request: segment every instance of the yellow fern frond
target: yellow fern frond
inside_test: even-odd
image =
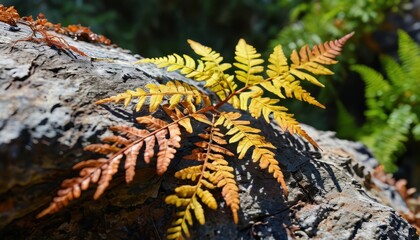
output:
[[[318,144],[301,128],[298,122],[294,119],[292,114],[285,112],[289,109],[278,104],[279,100],[277,99],[273,99],[261,97],[256,97],[251,99],[249,106],[249,111],[253,117],[258,118],[262,115],[268,124],[271,122],[270,115],[275,120],[276,120],[283,131],[289,131],[292,135],[296,133],[303,137],[316,148],[319,148]]]
[[[223,59],[220,54],[210,48],[199,43],[189,39],[188,42],[190,46],[194,51],[198,55],[202,56],[201,60],[203,61],[205,66],[204,71],[206,76],[202,79],[206,81],[205,87],[207,87],[214,91],[219,97],[223,101],[226,97],[226,96],[235,91],[237,87],[236,83],[234,81],[233,76],[224,73],[226,70],[230,69],[232,65],[228,63],[222,63]]]
[[[211,209],[217,209],[217,203],[211,192],[202,188],[213,189],[217,187],[222,189],[222,195],[227,205],[231,210],[235,224],[238,222],[239,198],[239,190],[234,178],[234,169],[228,165],[228,162],[224,159],[223,155],[233,156],[235,155],[220,145],[226,145],[227,141],[223,139],[224,135],[215,126],[214,115],[210,127],[206,129],[206,133],[198,134],[202,139],[207,140],[195,143],[199,148],[193,150],[192,154],[183,158],[186,159],[200,161],[201,165],[187,167],[176,172],[175,177],[186,180],[196,181],[196,186],[186,185],[182,186],[175,189],[175,194],[171,195],[166,198],[166,203],[181,207],[184,209],[177,213],[177,219],[173,222],[172,226],[168,231],[168,239],[181,238],[183,235],[189,237],[188,225],[192,226],[192,211],[199,224],[205,224],[204,211],[198,199],[205,205]]]
[[[152,112],[158,108],[162,102],[165,96],[170,96],[169,103],[169,109],[174,109],[176,105],[182,102],[187,104],[195,110],[195,106],[201,104],[199,103],[204,103],[205,105],[209,105],[210,101],[207,95],[199,91],[195,87],[182,82],[176,81],[168,81],[166,85],[160,84],[159,85],[153,84],[148,84],[144,87],[150,90],[147,92],[141,88],[137,88],[136,91],[128,90],[124,93],[97,101],[96,104],[101,104],[109,102],[113,102],[117,103],[123,101],[125,106],[129,104],[133,98],[137,98],[136,111],[140,110],[148,97],[150,101],[149,106],[149,111]]]
[[[246,43],[244,39],[240,39],[236,47],[235,56],[235,60],[238,62],[233,65],[240,69],[240,70],[235,71],[237,79],[247,85],[249,84],[252,85],[259,83],[265,79],[259,74],[264,71],[264,67],[260,65],[265,61],[260,58],[261,54],[257,53],[256,49],[252,46]]]
[[[314,46],[312,50],[306,45],[301,48],[298,55],[297,50],[293,50],[290,58],[292,62],[289,72],[297,77],[301,79],[307,80],[316,85],[323,87],[324,85],[318,81],[314,76],[300,70],[304,70],[310,73],[321,75],[329,75],[334,73],[327,68],[323,66],[338,63],[334,58],[339,55],[345,42],[354,34],[350,33],[338,40],[330,41]]]
[[[236,224],[238,223],[238,212],[240,208],[239,189],[237,183],[236,184],[234,173],[233,175],[234,170],[232,167],[228,166],[228,162],[224,159],[223,155],[217,154],[209,154],[208,158],[213,160],[208,168],[212,168],[214,172],[210,178],[211,182],[219,187],[217,188],[222,188],[222,195],[225,201],[227,206],[230,207],[232,213],[233,219]]]
[[[209,71],[214,72],[223,72],[228,69],[231,68],[231,64],[226,63],[222,63],[223,59],[224,58],[220,56],[220,54],[210,48],[199,43],[189,39],[190,40],[187,40],[190,46],[194,51],[198,55],[202,56],[202,60],[204,61],[205,65],[204,71],[209,72]]]
[[[261,84],[264,88],[284,99],[283,90],[287,98],[294,98],[301,101],[304,101],[310,104],[317,106],[321,108],[325,108],[325,106],[320,103],[308,92],[300,86],[300,81],[296,79],[293,75],[287,75],[275,78],[274,80]]]
[[[198,66],[192,57],[184,54],[182,58],[179,54],[172,54],[174,55],[169,55],[165,57],[153,58],[149,58],[141,59],[133,64],[147,63],[151,63],[155,64],[159,68],[167,67],[168,72],[179,70],[181,74],[182,74],[189,78],[193,78],[197,80],[203,80],[204,65],[202,61],[198,59]]]
[[[273,79],[279,76],[281,76],[289,70],[289,66],[287,62],[287,58],[285,56],[281,45],[278,45],[273,49],[273,53],[271,53],[268,60],[270,63],[267,67],[267,68],[266,72],[269,77]]]
[[[258,134],[261,130],[249,127],[250,121],[238,120],[241,115],[242,114],[230,112],[223,112],[215,124],[215,126],[222,125],[230,130],[225,134],[233,136],[229,139],[229,143],[238,142],[237,153],[239,153],[238,159],[242,159],[251,147],[253,147],[252,158],[253,162],[259,162],[260,169],[264,169],[268,168],[268,170],[281,185],[284,193],[287,197],[288,189],[286,184],[278,162],[274,157],[276,155],[269,149],[276,149],[271,143],[266,141],[264,137]]]
[[[181,239],[183,232],[186,237],[190,236],[188,228],[188,225],[193,226],[193,221],[191,212],[193,212],[196,220],[201,224],[199,225],[204,225],[205,221],[205,217],[204,210],[201,204],[198,200],[198,198],[208,207],[213,210],[217,209],[217,203],[214,197],[209,191],[201,189],[200,183],[195,186],[187,185],[183,185],[175,189],[175,194],[170,195],[165,198],[166,204],[174,205],[179,208],[181,207],[185,209],[177,213],[177,219],[172,223],[172,227],[168,229],[167,234],[168,232],[167,239]]]
[[[287,131],[293,134],[297,133],[298,134],[304,138],[316,148],[319,149],[319,145],[316,142],[316,141],[311,138],[300,126],[299,122],[293,117],[295,115],[282,111],[276,111],[278,112],[273,112],[273,118],[276,120],[283,131]]]
[[[222,125],[230,130],[225,134],[233,136],[229,139],[229,143],[239,142],[237,148],[238,158],[241,159],[245,156],[250,147],[254,147],[256,146],[266,148],[270,148],[275,149],[275,147],[270,143],[266,141],[264,137],[258,134],[261,130],[247,126],[251,123],[248,121],[238,120],[241,116],[241,114],[236,112],[223,112],[218,119],[215,124],[215,126]]]
[[[188,179],[192,181],[194,181],[199,177],[201,176],[202,172],[202,166],[200,165],[196,166],[193,166],[185,168],[180,170],[175,173],[175,177],[183,180]],[[188,159],[188,157],[186,158],[183,159]],[[194,160],[196,160],[195,158]]]

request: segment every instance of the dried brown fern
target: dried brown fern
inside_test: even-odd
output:
[[[175,173],[175,177],[193,182],[193,185],[185,184],[177,187],[174,194],[170,195],[165,199],[166,203],[181,208],[167,235],[168,239],[180,239],[190,236],[189,227],[193,225],[194,219],[201,224],[205,223],[205,208],[217,209],[217,202],[212,190],[220,187],[223,198],[230,209],[235,223],[239,223],[238,212],[240,208],[239,190],[235,180],[234,169],[229,165],[230,160],[248,158],[270,173],[280,185],[286,197],[288,189],[274,150],[278,144],[267,141],[260,133],[260,130],[250,126],[250,121],[242,120],[239,111],[222,112],[219,107],[230,103],[234,108],[246,111],[254,118],[264,118],[266,122],[277,121],[284,131],[300,135],[318,149],[317,144],[300,126],[294,118],[280,102],[286,98],[294,98],[322,108],[325,107],[300,86],[300,80],[306,80],[322,87],[313,75],[333,73],[322,65],[336,64],[334,59],[339,53],[343,45],[353,34],[349,34],[340,39],[315,46],[311,51],[306,45],[298,53],[294,51],[290,58],[293,64],[289,65],[280,45],[275,47],[268,60],[268,64],[265,68],[260,54],[242,39],[237,44],[234,64],[223,63],[220,54],[205,46],[191,40],[188,41],[192,48],[201,58],[196,61],[188,55],[181,56],[176,54],[165,57],[141,60],[136,63],[153,63],[160,67],[167,67],[167,71],[177,71],[195,80],[204,82],[204,87],[216,93],[219,98],[214,104],[208,95],[189,84],[177,81],[160,84],[147,84],[144,89],[138,88],[98,101],[97,104],[124,102],[125,107],[136,99],[136,112],[148,102],[150,115],[137,118],[137,122],[144,125],[147,129],[139,129],[127,126],[115,126],[110,128],[117,134],[103,138],[104,143],[88,145],[85,149],[107,156],[94,160],[88,160],[77,164],[74,168],[80,170],[79,177],[63,181],[61,188],[49,207],[40,213],[38,217],[55,212],[67,205],[69,201],[79,197],[82,190],[86,190],[91,183],[99,183],[94,198],[101,196],[118,170],[121,160],[125,161],[126,182],[131,182],[134,176],[139,154],[147,164],[155,162],[158,175],[165,173],[179,146],[182,138],[200,130],[192,128],[195,121],[209,125],[204,133],[197,134],[204,140],[195,142],[197,148],[183,158],[192,162],[193,166],[181,169]],[[171,120],[170,123],[150,116],[161,106]],[[236,155],[226,148],[227,143],[236,145]],[[233,66],[237,68],[234,75],[225,72]],[[266,90],[275,94],[267,96]],[[181,126],[187,133],[181,134]],[[158,144],[158,153],[154,151]]]

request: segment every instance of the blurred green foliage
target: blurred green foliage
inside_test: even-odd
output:
[[[351,68],[361,75],[366,85],[365,95],[367,103],[367,109],[365,113],[367,120],[358,134],[359,139],[368,145],[380,162],[384,165],[386,170],[393,172],[397,170],[395,163],[397,158],[405,149],[405,145],[409,141],[417,141],[420,147],[420,69],[418,65],[420,62],[420,47],[405,32],[401,31],[398,33],[399,39],[399,44],[398,53],[401,64],[400,64],[392,58],[387,56],[382,56],[381,61],[388,80],[379,72],[369,67],[362,65],[355,65]]]

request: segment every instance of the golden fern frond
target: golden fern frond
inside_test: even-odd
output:
[[[205,87],[209,88],[216,93],[221,100],[224,100],[230,93],[234,92],[237,87],[236,83],[234,81],[234,77],[230,75],[223,73],[227,70],[230,69],[232,65],[228,63],[222,63],[223,59],[220,54],[210,48],[199,43],[189,39],[188,42],[190,46],[194,51],[198,55],[202,56],[201,59],[204,63],[204,70],[206,77],[202,79],[206,81]]]
[[[246,43],[245,39],[240,39],[236,47],[235,56],[235,60],[238,62],[233,64],[236,67],[240,69],[240,70],[235,71],[237,79],[247,85],[253,85],[261,82],[265,79],[259,74],[264,71],[264,67],[260,65],[265,61],[260,58],[262,54],[257,53],[256,49],[252,46]]]
[[[276,46],[269,58],[270,63],[267,68],[266,73],[270,77],[271,81],[260,83],[264,88],[282,98],[285,98],[282,91],[283,89],[287,98],[292,98],[293,97],[301,101],[304,101],[316,106],[323,108],[326,108],[300,86],[300,80],[296,79],[296,77],[305,80],[305,79],[319,86],[324,87],[316,78],[309,74],[300,70],[304,70],[314,74],[334,74],[328,69],[321,65],[326,65],[338,63],[334,59],[340,52],[343,45],[353,34],[349,34],[338,40],[332,41],[317,45],[311,51],[307,45],[301,48],[299,55],[295,49],[291,54],[292,65],[289,67],[281,45]]]
[[[199,60],[197,61],[198,65],[196,63],[193,58],[185,54],[181,58],[181,56],[177,54],[172,54],[174,55],[169,55],[165,57],[153,58],[149,58],[141,59],[133,64],[147,63],[151,63],[155,64],[159,68],[167,67],[168,72],[179,70],[181,74],[185,75],[188,78],[193,78],[200,81],[207,79],[204,75],[204,66],[203,61]]]
[[[236,184],[234,173],[233,175],[234,169],[228,165],[228,163],[221,154],[217,154],[209,153],[207,157],[213,161],[209,164],[208,168],[214,171],[214,174],[210,177],[210,181],[214,184],[219,188],[222,188],[222,195],[225,201],[227,206],[230,207],[232,213],[233,219],[236,224],[238,223],[238,212],[240,208],[239,189],[237,183]]]
[[[174,205],[178,207],[184,207],[186,210],[177,212],[177,219],[173,222],[171,227],[167,230],[167,239],[183,239],[183,233],[187,238],[190,237],[189,229],[188,231],[189,227],[193,225],[193,220],[192,213],[193,213],[198,222],[202,225],[206,224],[205,223],[205,217],[203,208],[202,204],[198,201],[198,197],[205,199],[206,204],[209,208],[213,209],[217,209],[217,203],[213,196],[207,190],[203,190],[194,186],[186,185],[175,188],[175,194],[167,196],[165,199],[166,204]]]
[[[162,84],[157,85],[155,84],[148,84],[144,87],[148,89],[148,92],[141,88],[137,88],[136,91],[128,90],[124,93],[121,93],[117,95],[97,101],[96,104],[101,104],[109,102],[113,102],[117,103],[123,101],[125,106],[126,106],[131,102],[133,98],[137,98],[136,111],[140,110],[148,97],[150,100],[149,107],[149,111],[152,112],[158,108],[162,102],[165,96],[170,96],[169,103],[169,108],[172,109],[178,104],[182,102],[186,103],[194,109],[196,105],[202,103],[206,106],[210,105],[210,101],[208,96],[194,87],[186,83],[181,82],[177,81],[168,81],[166,85]]]
[[[289,72],[299,78],[303,80],[307,80],[312,83],[319,86],[324,87],[324,85],[318,81],[314,76],[300,70],[304,70],[310,73],[321,75],[329,75],[334,73],[327,68],[323,66],[338,63],[334,58],[340,54],[343,47],[345,43],[354,33],[350,33],[341,38],[337,40],[325,42],[326,43],[315,45],[311,51],[308,45],[306,45],[301,48],[298,55],[297,50],[293,50],[290,57],[292,64],[290,67]]]
[[[266,141],[264,137],[259,134],[260,130],[248,126],[251,122],[242,120],[238,120],[241,116],[241,114],[236,112],[222,112],[215,124],[215,126],[222,125],[230,130],[225,135],[232,135],[228,143],[233,143],[238,142],[237,151],[239,154],[238,158],[242,159],[251,147],[253,147],[252,156],[253,162],[259,162],[260,169],[264,169],[268,168],[268,170],[281,185],[284,193],[287,197],[288,189],[286,184],[278,162],[274,157],[276,155],[269,149],[273,149],[277,148],[269,142]]]
[[[202,60],[203,60],[205,65],[204,70],[206,72],[215,72],[222,73],[228,69],[231,68],[231,64],[227,63],[222,63],[223,59],[224,58],[220,56],[220,54],[213,50],[209,47],[203,45],[190,39],[187,40],[187,41],[196,54],[202,56]]]
[[[292,134],[296,133],[303,137],[316,148],[319,148],[318,144],[301,128],[299,122],[293,118],[293,114],[288,113],[285,111],[289,110],[285,107],[278,105],[279,99],[273,99],[262,97],[256,97],[251,99],[249,106],[249,111],[253,117],[258,118],[262,115],[268,124],[271,122],[270,115],[276,121],[277,121],[282,130],[290,132]]]
[[[303,101],[321,108],[325,108],[325,106],[317,101],[312,95],[300,86],[300,81],[295,79],[295,77],[291,75],[288,75],[285,79],[281,78],[277,78],[272,81],[273,86],[276,92],[281,90],[279,89],[283,89],[287,98],[294,98],[298,100]]]
[[[299,123],[293,118],[293,114],[287,113],[288,108],[279,105],[279,99],[274,99],[267,97],[262,97],[263,91],[260,87],[256,86],[252,86],[248,92],[240,93],[240,100],[241,104],[240,107],[241,109],[249,112],[253,117],[257,119],[261,116],[263,116],[267,123],[271,123],[271,117],[278,122],[283,131],[287,131],[293,134],[297,133],[311,143],[314,147],[319,148],[316,142],[300,127]]]
[[[184,209],[177,213],[177,219],[172,223],[172,227],[168,231],[168,239],[176,239],[190,236],[188,227],[193,225],[192,213],[194,213],[195,217],[200,224],[204,224],[205,220],[204,211],[198,199],[207,206],[212,209],[217,209],[217,202],[209,190],[203,190],[204,187],[208,189],[222,188],[222,195],[227,205],[231,209],[235,223],[238,223],[239,197],[239,189],[234,178],[233,169],[224,158],[222,154],[229,156],[235,155],[220,145],[226,145],[227,143],[219,129],[214,127],[215,122],[214,117],[211,126],[206,129],[206,133],[198,135],[205,140],[195,143],[199,148],[193,150],[192,154],[184,157],[184,159],[195,160],[202,163],[200,165],[187,167],[176,172],[175,177],[185,180],[197,181],[195,186],[188,185],[184,185],[175,189],[175,194],[169,196],[164,200],[168,204],[175,205]],[[199,211],[195,211],[197,207]]]
[[[277,76],[272,80],[268,82],[262,82],[261,85],[262,86],[269,91],[275,94],[281,98],[294,98],[298,100],[303,101],[321,108],[325,108],[325,106],[320,103],[307,91],[300,86],[300,81],[290,74],[285,73],[281,76]],[[284,92],[286,94],[283,94],[283,90]]]
[[[113,126],[110,129],[119,135],[106,136],[103,140],[112,144],[92,144],[85,147],[85,150],[107,155],[106,158],[93,159],[80,162],[72,168],[76,170],[80,170],[79,176],[70,179],[64,180],[59,191],[49,206],[37,215],[37,218],[57,212],[62,208],[68,205],[71,200],[79,198],[82,191],[87,189],[91,183],[97,183],[98,186],[94,195],[94,199],[98,199],[105,191],[113,177],[118,172],[118,167],[122,159],[125,159],[125,164],[126,182],[128,183],[132,181],[135,174],[135,168],[138,156],[144,144],[146,145],[143,154],[145,163],[149,163],[155,152],[154,147],[157,139],[159,149],[157,156],[157,172],[160,176],[165,172],[176,151],[180,146],[181,134],[177,122],[169,123],[155,118],[151,116],[138,117],[137,122],[145,124],[150,131],[127,126]],[[169,131],[169,139],[165,138]]]
[[[281,45],[277,45],[273,50],[273,53],[270,54],[268,61],[270,63],[267,67],[267,68],[266,72],[269,77],[273,79],[279,76],[281,76],[289,71],[289,66],[287,60],[287,59],[284,53]]]

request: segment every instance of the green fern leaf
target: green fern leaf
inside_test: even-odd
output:
[[[364,142],[373,150],[375,157],[379,159],[384,166],[386,171],[393,172],[396,170],[395,160],[398,155],[406,149],[404,144],[408,139],[407,137],[413,123],[417,120],[417,116],[411,112],[411,108],[409,106],[405,105],[394,110],[390,115],[388,120],[385,125],[380,126],[373,134],[368,136],[364,138]]]
[[[420,75],[413,76],[413,74],[412,73],[418,69],[418,64],[420,56],[420,49],[416,42],[412,39],[410,37],[406,32],[400,30],[398,31],[399,43],[398,54],[402,62],[402,65],[405,71],[414,77],[418,77]]]

